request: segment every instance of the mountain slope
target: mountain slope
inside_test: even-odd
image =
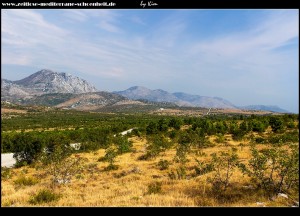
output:
[[[60,73],[45,69],[37,72],[23,79],[12,82],[18,85],[25,89],[28,92],[32,94],[56,93],[74,93],[78,94],[81,93],[94,92],[98,90],[94,86],[90,84],[85,80],[77,77],[70,74],[64,73]]]
[[[145,110],[156,109],[164,107],[195,107],[212,108],[231,109],[258,110],[287,113],[289,112],[276,106],[253,105],[241,107],[238,107],[228,101],[218,97],[212,97],[193,95],[181,92],[170,93],[161,89],[152,90],[141,86],[135,86],[123,91],[119,91],[111,93],[107,92],[97,92],[96,88],[85,80],[69,74],[55,72],[47,69],[43,69],[23,79],[16,81],[1,79],[1,101],[7,101],[19,104],[23,104],[53,106],[64,108],[95,110],[105,109],[106,111],[113,110],[121,111],[125,109],[130,110]]]
[[[115,93],[134,100],[140,99],[157,102],[169,102],[174,103],[180,106],[204,107],[221,108],[237,108],[233,104],[221,98],[213,97],[208,97],[188,94],[180,92],[174,93],[173,94],[163,90],[159,89],[155,90],[151,90],[144,87],[139,86],[135,86],[123,91],[118,91],[113,93]]]
[[[247,106],[243,106],[239,107],[240,109],[247,110],[252,110],[269,111],[281,113],[290,113],[290,112],[279,107],[274,105],[270,106],[262,105],[249,105]]]
[[[177,97],[179,99],[190,103],[197,107],[218,108],[237,108],[232,103],[224,99],[217,97],[211,97],[195,95],[192,95],[181,92],[177,92],[172,94]]]
[[[178,98],[170,93],[160,89],[155,90],[151,90],[147,88],[140,86],[135,86],[123,91],[118,91],[113,93],[115,93],[134,100],[142,99],[145,100],[157,102],[177,102],[178,100]]]

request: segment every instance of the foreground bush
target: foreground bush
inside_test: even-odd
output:
[[[61,196],[50,191],[51,190],[44,189],[42,190],[41,190],[35,195],[30,198],[29,203],[34,205],[43,203],[47,203],[55,201],[57,201]]]
[[[240,167],[245,175],[246,173],[258,187],[264,189],[267,194],[271,196],[277,193],[283,192],[287,192],[291,189],[295,188],[299,191],[299,145],[291,146],[288,150],[277,147],[271,147],[266,149],[260,150],[255,149],[252,145],[251,150],[252,157],[249,161],[249,165],[247,166],[244,164],[240,164]]]
[[[20,177],[13,182],[18,186],[30,186],[34,185],[38,183],[38,180],[32,177],[20,176],[22,177]]]
[[[52,183],[55,184],[59,183],[59,184],[63,183],[63,184],[71,182],[71,178],[81,171],[83,169],[82,164],[82,159],[79,155],[75,155],[75,157],[70,157],[71,153],[67,151],[66,150],[66,149],[59,146],[57,147],[56,147],[52,153],[49,153],[45,152],[41,154],[40,159],[42,166],[41,168],[46,170],[46,172],[50,174],[52,177]]]

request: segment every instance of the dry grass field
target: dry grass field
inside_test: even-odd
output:
[[[73,176],[70,183],[53,185],[51,182],[51,176],[44,169],[37,169],[33,166],[26,166],[19,168],[13,168],[8,178],[2,178],[1,191],[1,207],[24,206],[86,206],[90,207],[117,206],[129,206],[133,207],[142,206],[165,206],[169,207],[188,206],[210,206],[214,207],[219,206],[249,206],[253,207],[270,206],[293,206],[295,201],[299,200],[298,194],[289,195],[289,198],[279,197],[267,198],[262,191],[256,189],[252,186],[248,177],[243,175],[240,170],[236,169],[231,177],[228,189],[221,196],[212,190],[212,185],[208,180],[212,175],[212,173],[205,174],[200,176],[195,176],[195,172],[194,167],[196,164],[195,158],[202,161],[207,161],[211,158],[210,154],[228,150],[232,147],[237,147],[237,153],[240,159],[245,161],[250,158],[249,142],[244,140],[243,145],[238,142],[232,140],[231,135],[225,135],[225,143],[219,144],[215,142],[216,138],[214,135],[210,137],[211,142],[215,143],[215,147],[205,148],[201,154],[191,151],[188,155],[188,161],[186,165],[187,171],[185,179],[171,179],[169,173],[176,170],[180,165],[173,160],[176,153],[174,148],[160,154],[155,159],[145,160],[139,160],[140,155],[145,154],[147,142],[145,138],[139,137],[128,138],[133,142],[134,151],[117,156],[115,164],[119,167],[117,170],[105,171],[108,163],[100,160],[105,154],[105,150],[101,149],[97,151],[88,153],[80,153],[76,156],[82,158],[84,170],[80,173]],[[53,193],[58,194],[58,198],[53,201],[37,203],[30,201],[38,192],[45,189],[49,189]],[[165,170],[160,170],[158,163],[162,159],[170,162],[170,166]],[[264,148],[265,145],[257,145],[257,148]]]

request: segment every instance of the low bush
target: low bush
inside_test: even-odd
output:
[[[56,194],[49,190],[45,189],[44,189],[42,190],[41,190],[35,195],[30,198],[29,203],[34,205],[43,203],[47,203],[51,202],[56,201],[61,197],[59,194]]]
[[[170,165],[169,161],[165,160],[162,160],[162,159],[158,162],[158,166],[160,170],[165,170],[169,168],[169,163]]]
[[[152,182],[154,183],[150,183],[148,186],[148,189],[147,194],[155,194],[160,193],[162,189],[161,188],[162,183],[160,182]]]
[[[22,177],[20,177],[13,182],[18,186],[31,186],[37,184],[39,181],[36,179],[32,177],[20,176]]]

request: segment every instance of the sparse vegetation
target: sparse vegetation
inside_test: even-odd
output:
[[[169,161],[160,159],[159,163],[158,161],[158,166],[160,170],[164,170],[168,169],[170,164]]]
[[[114,170],[118,169],[118,166],[114,164],[117,156],[118,155],[118,151],[116,147],[114,146],[110,146],[112,147],[107,148],[105,152],[106,153],[104,157],[105,159],[109,164],[105,169],[107,171]]]
[[[4,180],[10,179],[12,177],[12,173],[11,168],[3,167],[1,167],[1,179]]]
[[[160,182],[152,182],[154,183],[150,183],[148,186],[148,189],[147,194],[154,194],[161,193],[161,189],[162,183]]]
[[[38,180],[37,179],[32,177],[20,176],[19,178],[14,181],[15,185],[20,186],[30,186],[34,185],[38,183]]]
[[[29,203],[35,205],[57,201],[60,197],[60,195],[56,194],[49,190],[45,189],[41,190],[35,195],[30,198]]]
[[[1,168],[2,186],[1,206],[24,206],[28,205],[47,206],[257,206],[256,202],[262,202],[269,206],[292,206],[299,201],[299,130],[298,115],[257,116],[223,115],[212,115],[199,117],[119,114],[110,114],[52,110],[47,112],[29,112],[10,119],[3,119],[1,135],[1,149],[5,152],[18,151],[15,155],[19,166],[12,168]],[[70,148],[69,143],[81,143],[80,151]],[[131,133],[123,136],[119,133],[132,128],[137,128]],[[277,198],[279,193],[286,194],[287,198]],[[44,190],[45,187],[55,186],[52,191]]]
[[[69,148],[65,148],[64,146],[56,146],[53,150],[53,152],[50,152],[46,151],[41,154],[40,159],[42,166],[36,166],[40,169],[42,169],[46,171],[51,177],[52,183],[54,187],[57,184],[63,184],[70,183],[72,177],[79,173],[83,167],[81,165],[81,160],[82,160],[79,155],[75,155],[75,157],[71,157],[70,155],[71,153]]]

